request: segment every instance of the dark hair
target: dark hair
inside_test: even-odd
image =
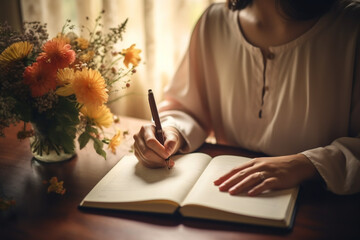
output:
[[[276,3],[277,7],[282,10],[283,13],[285,13],[286,17],[295,20],[307,20],[319,17],[328,12],[337,0],[281,0],[277,0]],[[240,10],[252,4],[252,0],[227,0],[228,8],[232,10]]]

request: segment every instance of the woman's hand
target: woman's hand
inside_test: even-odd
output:
[[[257,195],[267,190],[284,189],[294,187],[304,181],[318,176],[317,170],[307,157],[302,154],[295,154],[297,155],[292,155],[277,157],[272,157],[256,158],[248,162],[233,169],[229,172],[213,182],[215,185],[219,186],[220,191],[226,191],[233,195],[247,191],[248,195],[253,196]]]
[[[182,136],[176,128],[170,127],[163,127],[164,137],[165,140],[163,145],[156,139],[155,134],[155,126],[150,124],[142,126],[139,132],[133,136],[134,140],[134,151],[135,155],[139,161],[141,163],[145,166],[151,168],[156,168],[165,167],[166,165],[165,159],[177,152],[184,142],[184,140]],[[170,158],[169,163],[169,167],[174,167],[174,161]]]

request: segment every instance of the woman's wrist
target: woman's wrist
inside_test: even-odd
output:
[[[316,168],[309,158],[303,154],[301,153],[300,153],[296,155],[296,158],[301,162],[302,168],[300,168],[303,172],[302,171],[303,177],[303,181],[310,180],[321,180],[321,177]]]

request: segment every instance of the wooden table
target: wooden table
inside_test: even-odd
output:
[[[76,157],[67,162],[46,164],[33,160],[30,152],[28,140],[20,141],[16,139],[16,133],[20,126],[7,129],[5,138],[0,138],[0,183],[6,196],[15,200],[16,205],[5,211],[0,211],[0,239],[127,239],[154,239],[158,240],[165,239],[169,240],[176,239],[182,240],[203,239],[263,239],[360,239],[360,194],[348,196],[338,196],[326,191],[319,185],[312,183],[304,184],[301,189],[298,201],[298,207],[294,226],[291,231],[286,231],[262,227],[192,219],[186,219],[179,216],[173,216],[102,210],[78,210],[78,204],[93,187],[118,161],[123,154],[128,154],[132,143],[132,134],[136,132],[143,121],[136,119],[121,117],[120,124],[116,127],[131,132],[118,151],[116,156],[109,152],[106,160],[96,154],[90,145],[78,152]],[[254,157],[258,155],[240,149],[209,144],[205,144],[198,150],[214,156],[221,154],[230,154]],[[63,180],[66,191],[65,195],[47,194],[47,187],[42,180],[48,180],[55,175],[59,180]]]

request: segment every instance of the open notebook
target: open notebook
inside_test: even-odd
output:
[[[80,207],[88,207],[135,211],[171,214],[178,210],[182,216],[217,220],[287,228],[291,227],[295,204],[298,192],[298,188],[276,191],[270,191],[255,197],[250,197],[245,194],[233,196],[225,192],[221,192],[213,183],[214,180],[234,167],[250,159],[237,156],[224,155],[213,158],[203,153],[192,153],[173,157],[176,163],[174,169],[149,169],[138,163],[136,157],[132,155],[123,157],[101,180],[80,203]]]

